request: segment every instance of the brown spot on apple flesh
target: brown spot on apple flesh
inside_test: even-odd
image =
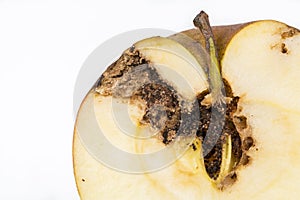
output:
[[[247,165],[250,161],[250,156],[249,156],[245,154],[244,153],[240,161],[241,166],[242,165]]]
[[[234,122],[238,129],[246,129],[247,127],[247,118],[244,116],[234,116]]]
[[[234,184],[237,180],[237,176],[236,172],[230,172],[222,181],[217,187],[222,191],[226,189],[228,187]]]
[[[283,44],[282,42],[281,47],[281,52],[284,54],[288,53],[288,50],[284,42]]]
[[[291,27],[286,27],[282,28],[279,28],[274,34],[279,36],[280,37],[279,40],[271,45],[270,46],[271,49],[274,50],[280,51],[283,54],[288,54],[290,53],[290,49],[288,47],[288,41],[292,40],[293,38],[294,37],[300,33],[300,32],[298,29]]]
[[[284,39],[292,37],[296,34],[299,33],[299,30],[298,30],[294,28],[290,27],[290,29],[289,30],[282,33],[281,34],[281,38]]]
[[[254,141],[252,137],[246,137],[243,141],[243,148],[246,152],[247,151],[254,145]]]

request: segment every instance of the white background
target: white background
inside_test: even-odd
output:
[[[264,1],[260,0],[240,1],[164,0],[119,0],[98,1],[86,0],[51,0],[47,1],[19,0],[0,0],[0,137],[0,199],[7,200],[79,200],[73,176],[72,161],[72,134],[74,122],[73,111],[73,93],[75,81],[82,64],[90,53],[100,44],[113,36],[129,30],[141,28],[162,28],[177,31],[193,28],[192,19],[203,8],[210,16],[211,25],[216,25],[237,23],[260,19],[274,19],[282,21],[296,27],[300,27],[300,1]]]

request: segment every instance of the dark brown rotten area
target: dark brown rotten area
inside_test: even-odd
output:
[[[236,112],[239,99],[239,97],[232,96],[232,92],[230,87],[226,81],[224,81],[224,84],[227,98],[230,99],[226,106],[225,123],[223,128],[221,134],[213,132],[209,134],[217,134],[219,138],[213,148],[208,154],[204,156],[204,162],[208,175],[213,179],[217,179],[219,174],[222,160],[222,149],[223,145],[226,141],[226,136],[231,134],[232,146],[232,152],[235,162],[235,166],[239,162],[242,155],[241,139],[238,131],[237,130],[233,121],[233,114]],[[211,114],[212,110],[211,105],[203,105],[202,102],[207,95],[209,95],[209,91],[204,91],[198,95],[198,99],[200,111],[200,117],[199,128],[197,132],[197,136],[203,141],[207,134],[208,129],[210,124],[210,121],[213,120]],[[203,153],[205,150],[203,148]]]
[[[106,70],[97,84],[95,90],[99,93],[105,96],[111,95],[112,96],[132,103],[141,102],[145,105],[144,115],[140,122],[141,125],[148,125],[155,131],[159,131],[159,139],[165,144],[170,144],[177,135],[184,134],[195,134],[197,129],[197,122],[194,118],[198,115],[193,108],[197,106],[196,102],[191,102],[178,95],[176,90],[164,80],[160,76],[152,64],[144,59],[134,48],[131,48],[123,54],[119,60]]]
[[[144,65],[148,65],[148,61],[147,61],[140,55],[139,51],[135,50],[134,46],[132,46],[129,50],[125,51],[119,59],[107,68],[95,85],[96,91],[100,93],[102,95],[107,96],[112,95],[113,91],[112,90],[115,86],[117,81],[132,68],[136,66]]]
[[[162,80],[156,78],[155,82],[150,83],[146,84],[139,88],[132,98],[138,99],[146,104],[146,108],[145,113],[141,122],[143,124],[150,124],[153,129],[160,131],[160,139],[164,144],[168,144],[173,141],[176,136],[181,135],[195,135],[198,127],[199,115],[199,110],[197,110],[197,101],[192,102],[185,99],[177,94],[173,87],[172,87]],[[156,73],[153,70],[152,73]]]
[[[206,90],[201,92],[194,101],[188,100],[182,96],[165,80],[159,75],[152,63],[143,58],[138,51],[131,48],[122,55],[120,59],[109,67],[104,73],[96,85],[95,90],[103,96],[112,96],[126,102],[133,103],[141,103],[146,106],[141,107],[144,113],[140,122],[141,125],[149,125],[155,131],[159,132],[158,137],[163,143],[167,145],[173,141],[179,135],[197,135],[203,142],[208,133],[207,132],[212,120],[217,121],[221,119],[215,117],[212,113],[211,103],[208,99],[211,94]],[[213,146],[212,150],[204,157],[204,162],[208,175],[213,179],[217,179],[219,175],[222,158],[222,148],[228,135],[231,135],[233,164],[231,173],[237,176],[234,171],[237,166],[247,164],[250,159],[246,154],[254,142],[252,138],[246,138],[242,143],[241,138],[236,126],[241,130],[247,128],[247,119],[243,116],[235,116],[238,107],[239,97],[233,95],[231,88],[226,80],[223,80],[226,94],[226,108],[224,124],[221,134],[212,132],[214,138],[218,138],[216,143],[210,142]],[[196,146],[190,145],[196,151]],[[206,150],[202,148],[202,153]]]
[[[160,131],[160,135],[163,143],[167,144],[175,138],[180,125],[181,111],[178,98],[174,89],[162,81],[156,79],[156,82],[146,84],[139,88],[134,94],[133,98],[138,98],[146,104],[146,108],[145,113],[141,122],[143,124],[150,124],[152,128],[156,130],[156,131]]]

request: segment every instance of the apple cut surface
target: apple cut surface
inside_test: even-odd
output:
[[[257,21],[242,27],[232,38],[225,49],[221,59],[222,77],[226,79],[231,88],[234,95],[239,97],[238,107],[235,113],[236,120],[245,120],[245,126],[237,126],[244,147],[248,150],[245,155],[246,161],[239,165],[233,170],[235,177],[228,187],[220,188],[208,175],[205,169],[201,150],[201,141],[195,140],[196,150],[191,147],[178,160],[162,169],[151,173],[139,174],[131,174],[117,171],[106,166],[93,157],[83,144],[79,136],[77,127],[88,125],[89,116],[95,115],[98,123],[102,126],[107,137],[116,146],[129,152],[138,153],[149,152],[165,147],[158,139],[137,142],[131,138],[121,134],[115,126],[111,114],[111,96],[100,95],[93,90],[88,94],[82,104],[78,115],[74,133],[73,152],[74,172],[79,193],[82,200],[119,199],[188,199],[192,200],[207,199],[259,199],[297,199],[300,194],[299,186],[300,182],[300,103],[300,35],[297,30],[279,22],[273,21]],[[160,74],[171,82],[179,93],[190,98],[206,89],[207,85],[203,71],[192,72],[197,68],[189,67],[192,65],[201,69],[194,57],[188,52],[189,46],[185,48],[175,41],[162,38],[152,38],[136,44],[136,49],[141,49],[141,53],[152,62],[170,66],[189,81],[189,90],[176,83],[176,75],[170,78],[164,68],[158,68]],[[132,106],[133,121],[140,119],[140,113]],[[174,56],[174,51],[185,59]],[[192,74],[201,74],[191,80]],[[93,107],[86,106],[92,103]],[[249,138],[251,144],[247,145]]]
[[[252,136],[255,140],[255,146],[250,156],[251,158],[249,165],[239,172],[238,181],[231,189],[230,195],[239,199],[297,199],[299,195],[300,173],[299,175],[300,159],[300,81],[300,35],[298,30],[276,21],[261,21],[250,25],[246,27],[236,35],[227,47],[222,62],[223,77],[228,80],[232,88],[234,94],[241,97],[239,103],[241,114],[247,117],[247,122],[251,128]]]
[[[97,161],[83,146],[77,132],[77,127],[81,125],[84,120],[88,120],[95,113],[98,122],[109,141],[122,150],[133,153],[149,153],[157,151],[165,147],[165,145],[155,137],[151,139],[143,140],[137,140],[122,133],[119,128],[114,124],[115,120],[111,113],[113,113],[111,102],[113,98],[112,96],[103,96],[92,90],[86,97],[80,109],[77,120],[74,137],[74,167],[78,190],[82,199],[90,200],[95,199],[143,199],[147,198],[152,199],[184,199],[187,197],[190,199],[197,199],[201,194],[203,198],[212,198],[213,193],[203,191],[211,187],[211,183],[203,165],[200,148],[196,151],[189,149],[186,154],[172,165],[153,173],[146,173],[142,175],[130,174],[117,171],[106,166]],[[204,73],[197,61],[189,51],[180,44],[173,40],[165,38],[155,37],[138,42],[134,45],[145,58],[155,65],[160,76],[167,78],[168,82],[174,86],[178,92],[188,99],[194,99],[197,92],[205,90],[207,86]],[[139,111],[131,113],[132,120],[139,119]],[[171,187],[180,188],[186,187],[184,192],[180,190],[171,190]],[[128,110],[135,110],[130,103]],[[90,103],[94,106],[91,107],[86,105]],[[178,73],[182,77],[178,80]],[[132,132],[137,132],[133,128]],[[200,181],[201,185],[196,184]],[[170,73],[172,69],[174,73]]]

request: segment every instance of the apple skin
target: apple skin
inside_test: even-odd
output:
[[[226,190],[220,195],[215,192],[215,190],[203,175],[203,172],[196,172],[187,165],[185,161],[186,157],[178,161],[175,165],[161,171],[154,175],[147,175],[149,182],[144,185],[139,183],[143,182],[143,177],[133,177],[127,173],[120,176],[120,172],[115,172],[103,166],[98,162],[85,150],[78,137],[76,130],[74,130],[73,151],[73,157],[74,173],[79,194],[82,200],[93,200],[114,198],[117,199],[129,199],[129,197],[139,199],[146,199],[146,197],[154,199],[188,199],[260,199],[268,198],[275,199],[282,199],[283,197],[294,198],[300,195],[297,188],[300,178],[297,172],[297,167],[300,167],[300,158],[297,145],[300,146],[299,135],[295,133],[294,129],[299,130],[300,110],[296,109],[290,112],[291,108],[285,109],[276,109],[260,104],[256,106],[257,110],[253,112],[254,106],[249,105],[246,98],[243,102],[244,113],[248,114],[250,119],[252,114],[252,125],[261,124],[261,121],[265,121],[266,126],[274,126],[269,120],[273,118],[277,120],[284,118],[290,125],[292,134],[288,135],[288,131],[282,131],[287,136],[281,141],[287,145],[286,149],[289,151],[282,155],[280,154],[281,143],[279,140],[274,146],[273,151],[281,155],[272,159],[263,161],[256,157],[260,152],[265,153],[267,148],[268,153],[272,151],[272,143],[265,148],[260,144],[259,140],[267,140],[267,136],[255,135],[258,141],[251,155],[255,159],[259,160],[260,164],[268,166],[270,169],[263,172],[267,174],[267,180],[271,180],[272,162],[279,162],[274,159],[280,159],[282,160],[276,173],[280,173],[279,177],[284,177],[288,180],[277,183],[262,183],[264,188],[276,187],[276,191],[270,190],[264,194],[253,195],[252,193],[258,191],[256,184],[247,185],[245,179],[241,185],[238,185],[227,191]],[[230,47],[233,37],[246,27],[268,21],[257,21],[247,23],[234,25],[213,27],[213,31],[216,45],[220,60],[228,55],[227,48]],[[191,29],[180,33],[190,37],[204,46],[204,40],[198,29]],[[245,167],[245,173],[255,178],[255,164]],[[115,180],[119,185],[105,185],[107,180]],[[276,128],[280,130],[285,128],[283,122],[278,122]],[[225,78],[231,80],[230,74],[226,67],[224,74]],[[179,167],[183,173],[175,175],[180,181],[175,181],[174,176]],[[248,196],[242,195],[237,192],[244,189]],[[267,133],[268,129],[257,130],[257,133]],[[96,192],[97,188],[101,188],[101,199]],[[167,183],[164,187],[158,187],[161,181]],[[274,136],[280,136],[280,132],[274,130]],[[169,38],[177,38],[179,34],[175,34]],[[237,89],[237,93],[242,96],[241,89]],[[126,184],[122,180],[130,180],[130,184]],[[185,191],[177,191],[176,188],[184,188]],[[297,94],[295,101],[300,99],[300,95]],[[120,194],[126,192],[127,198]],[[281,25],[282,28],[288,28],[287,26]],[[224,65],[228,66],[225,58]],[[166,186],[174,183],[173,187]],[[241,179],[246,177],[242,174]],[[171,187],[175,190],[170,192]],[[143,191],[136,193],[136,190]],[[208,190],[202,188],[212,188]],[[186,46],[187,50],[191,47]],[[282,113],[289,110],[286,114]],[[90,98],[88,94],[86,98]],[[189,152],[193,157],[193,153]],[[285,167],[286,171],[282,171]],[[251,181],[248,183],[256,183]],[[266,116],[265,112],[269,113]]]

